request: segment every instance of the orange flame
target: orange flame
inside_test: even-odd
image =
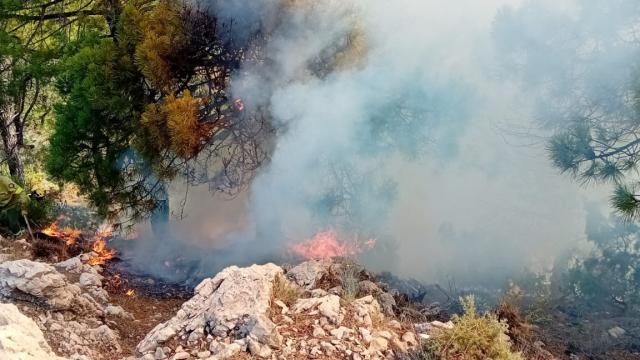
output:
[[[136,295],[135,290],[131,289],[129,289],[124,293],[128,296],[132,297]]]
[[[112,228],[105,226],[101,226],[93,237],[92,253],[96,253],[86,262],[90,265],[102,265],[114,257],[116,253],[115,250],[107,248],[106,243],[106,238],[112,235]]]
[[[93,254],[90,259],[86,262],[91,265],[101,265],[115,256],[116,252],[112,249],[108,249],[106,245],[106,239],[112,235],[112,231],[111,227],[103,225],[97,230],[90,243]],[[69,227],[59,228],[57,221],[39,231],[43,234],[65,241],[66,245],[69,246],[76,244],[82,235],[82,231],[79,229]],[[58,219],[59,221],[65,218],[61,215]],[[82,245],[86,244],[83,240]]]
[[[362,243],[355,242],[345,242],[338,239],[338,235],[333,231],[325,231],[318,233],[311,238],[290,246],[291,252],[297,256],[307,260],[312,259],[320,259],[336,257],[345,257],[354,256],[365,251],[370,250],[374,247],[377,241],[370,239]]]
[[[65,241],[66,245],[70,246],[76,243],[77,239],[80,237],[81,233],[80,229],[75,229],[67,227],[59,229],[56,221],[44,229],[39,231],[44,234],[52,237],[56,237]]]
[[[90,265],[102,265],[115,256],[115,251],[106,247],[106,239],[100,238],[93,243],[92,250],[95,254],[86,262]]]

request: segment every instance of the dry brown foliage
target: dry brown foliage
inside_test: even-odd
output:
[[[529,360],[549,360],[555,358],[548,352],[535,344],[538,340],[533,330],[533,326],[527,322],[521,314],[518,307],[513,300],[503,299],[497,307],[495,312],[498,319],[505,322],[508,326],[507,334],[513,343],[513,347],[519,351]]]
[[[284,276],[279,275],[274,279],[273,290],[273,298],[279,300],[280,300],[288,306],[292,306],[301,295],[301,291],[294,285],[289,282]]]

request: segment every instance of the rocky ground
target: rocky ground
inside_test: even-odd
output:
[[[225,269],[212,278],[205,279],[196,287],[194,296],[185,302],[163,299],[162,301],[108,292],[100,267],[86,264],[92,254],[85,254],[60,262],[50,264],[18,257],[28,254],[29,242],[12,242],[10,247],[3,246],[0,257],[0,359],[144,359],[149,360],[210,359],[367,359],[402,358],[423,339],[439,328],[454,326],[450,323],[400,320],[396,298],[383,285],[376,283],[359,265],[346,261],[321,260],[305,262],[291,268],[268,264],[241,268],[233,266]]]
[[[128,292],[126,287],[115,286],[113,269],[87,263],[95,254],[85,253],[60,262],[51,258],[34,261],[31,242],[24,240],[7,240],[0,238],[0,359],[32,360],[49,359],[58,360],[81,359],[85,360],[278,359],[420,359],[409,354],[441,329],[454,327],[446,312],[440,309],[453,301],[444,289],[425,287],[417,282],[398,279],[389,274],[373,275],[357,264],[347,259],[307,261],[294,266],[269,264],[226,268],[211,278],[204,279],[195,289],[175,296],[168,290],[163,295]],[[573,355],[568,346],[572,332],[557,333],[548,329],[541,334],[534,327],[533,336],[518,336],[517,321],[509,321],[511,338],[517,348],[536,360],[591,358]],[[622,322],[606,325],[600,338],[587,340],[597,345],[597,341],[625,341],[636,333],[635,326]],[[609,352],[606,356],[593,359],[638,359],[638,355],[627,352]],[[140,278],[139,284],[153,284],[153,279]],[[500,318],[510,319],[508,312]]]

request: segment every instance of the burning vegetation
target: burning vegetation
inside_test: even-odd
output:
[[[91,248],[92,254],[87,263],[91,265],[102,265],[113,258],[116,254],[115,250],[111,249],[107,247],[107,239],[113,235],[112,228],[105,226],[99,229],[94,235],[91,241],[92,243]]]
[[[53,238],[58,238],[64,241],[64,243],[68,246],[74,245],[82,234],[82,232],[80,229],[76,229],[69,227],[59,228],[57,222],[55,222],[39,231],[43,234]]]
[[[56,221],[36,232],[35,245],[33,249],[35,258],[54,258],[59,261],[63,261],[71,257],[85,252],[89,254],[86,263],[90,265],[103,265],[116,256],[116,251],[108,247],[107,242],[114,235],[111,227],[106,225],[102,225],[90,235],[90,231],[84,230],[67,225],[61,226],[58,224],[66,219],[61,215]]]
[[[361,242],[356,239],[349,241],[345,241],[340,239],[338,234],[334,231],[329,230],[317,233],[312,237],[301,242],[292,244],[288,247],[293,256],[306,260],[331,258],[338,257],[352,257],[373,249],[376,244],[376,240],[372,239]]]

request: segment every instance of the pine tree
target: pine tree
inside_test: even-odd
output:
[[[129,0],[121,2],[113,2],[102,22],[97,19],[83,36],[68,47],[57,82],[57,89],[63,100],[56,105],[56,124],[49,151],[48,170],[55,179],[76,183],[98,209],[101,215],[115,218],[124,215],[135,219],[149,214],[161,202],[156,197],[164,183],[179,175],[191,175],[196,165],[207,171],[210,167],[207,161],[222,165],[221,173],[235,176],[229,187],[241,187],[244,173],[254,171],[259,160],[265,153],[260,148],[258,132],[247,124],[255,119],[264,120],[235,110],[227,93],[227,87],[234,70],[238,68],[244,53],[243,45],[221,39],[220,26],[214,16],[189,2],[163,0],[150,2]]]
[[[548,147],[553,164],[563,172],[569,174],[584,183],[595,181],[615,184],[615,191],[611,197],[612,205],[620,214],[628,219],[640,219],[640,195],[636,190],[640,184],[636,171],[637,165],[640,160],[640,124],[636,121],[622,121],[606,122],[595,119],[585,118],[575,122],[565,130],[558,133],[551,138]]]

